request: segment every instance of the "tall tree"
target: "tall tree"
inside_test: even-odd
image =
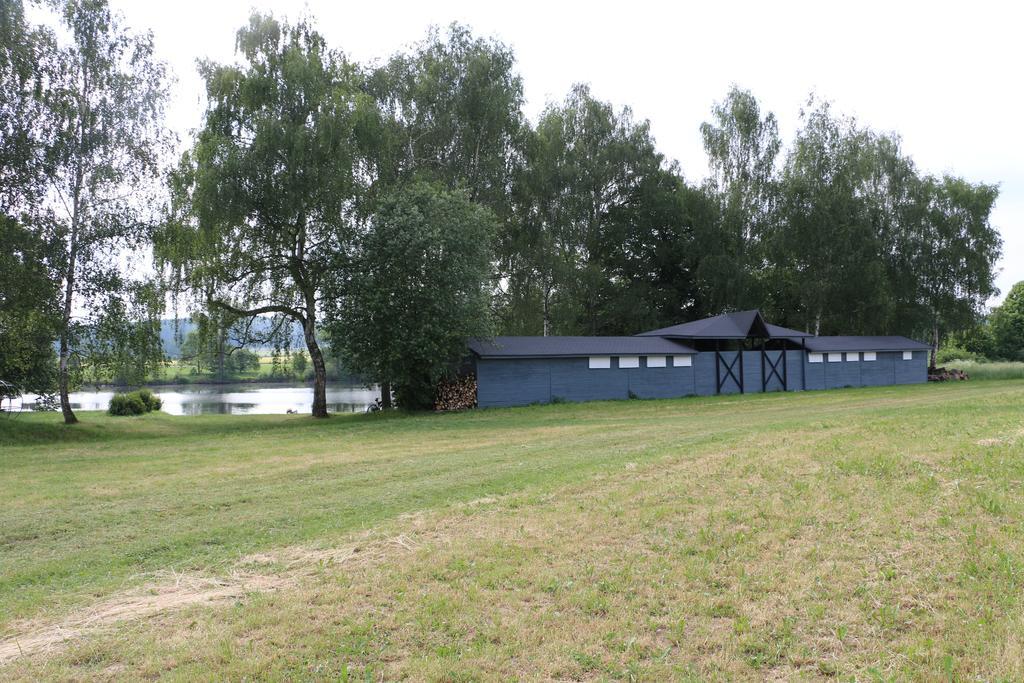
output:
[[[880,243],[870,217],[869,204],[864,191],[866,150],[869,142],[868,136],[850,119],[833,116],[828,103],[817,104],[812,100],[810,109],[802,112],[803,124],[784,167],[779,233],[773,237],[774,258],[780,281],[782,309],[788,312],[785,323],[823,334],[863,330],[876,321],[877,308],[885,299],[885,265],[881,258]]]
[[[637,122],[628,106],[617,111],[612,105],[595,99],[586,86],[577,85],[563,103],[549,106],[542,115],[526,153],[525,166],[517,181],[515,204],[517,213],[514,232],[505,245],[525,250],[526,255],[519,257],[503,248],[504,269],[521,295],[529,295],[529,282],[541,307],[537,330],[546,333],[598,333],[614,331],[618,325],[607,314],[612,293],[610,273],[605,264],[612,213],[618,211],[617,222],[623,224],[625,207],[639,208],[636,201],[646,191],[659,187],[664,159],[656,150],[647,121]]]
[[[58,53],[61,68],[50,75],[48,101],[55,117],[58,134],[53,157],[47,168],[47,189],[56,199],[56,234],[63,250],[59,271],[62,299],[59,344],[59,393],[65,423],[77,422],[69,401],[73,356],[83,356],[88,345],[95,349],[109,348],[123,333],[134,334],[139,329],[131,319],[120,317],[130,309],[118,303],[132,297],[140,283],[125,275],[123,256],[144,241],[150,226],[145,193],[158,174],[160,162],[169,140],[162,121],[167,81],[163,64],[154,58],[152,35],[127,33],[104,0],[68,0],[59,6],[71,42]],[[158,344],[155,352],[148,357],[154,363],[160,359]],[[152,319],[159,311],[150,308],[145,314]]]
[[[448,189],[465,189],[470,200],[486,205],[501,216],[505,213],[512,171],[517,161],[524,123],[522,112],[523,88],[511,48],[497,41],[475,38],[468,28],[454,23],[444,33],[434,29],[408,52],[398,53],[369,75],[367,88],[378,99],[386,123],[377,142],[378,170],[384,193],[394,184],[417,179],[440,183]]]
[[[184,156],[173,178],[174,217],[157,241],[157,255],[182,284],[199,294],[202,304],[242,319],[268,315],[300,323],[314,371],[313,417],[326,417],[326,368],[317,333],[327,275],[346,265],[367,169],[357,145],[361,132],[378,130],[378,119],[375,101],[361,93],[359,73],[305,21],[292,25],[255,13],[236,38],[242,65],[203,64],[200,70],[206,81],[208,103],[204,124],[191,151]]]
[[[381,383],[386,402],[393,387],[399,405],[409,408],[431,407],[437,382],[456,369],[463,356],[467,337],[487,337],[491,332],[488,288],[495,223],[493,212],[468,200],[463,191],[447,191],[437,185],[420,182],[390,193],[381,202],[359,242],[349,280],[341,282],[333,301],[331,331],[352,370],[366,378]]]
[[[998,186],[981,183],[973,184],[960,178],[945,176],[940,179],[929,177],[924,179],[927,207],[925,218],[915,236],[915,250],[912,258],[918,277],[919,302],[928,315],[932,342],[931,365],[935,366],[935,357],[944,331],[962,329],[971,325],[980,315],[987,300],[997,292],[994,282],[996,263],[1001,254],[1002,241],[997,230],[990,224],[990,216],[998,195]]]
[[[711,173],[708,183],[720,202],[720,227],[702,240],[699,249],[703,255],[698,273],[712,312],[764,304],[764,298],[755,281],[763,271],[764,257],[761,245],[771,225],[777,195],[776,160],[781,148],[776,118],[772,112],[762,113],[754,94],[733,85],[724,100],[712,106],[712,120],[701,125],[700,129]]]
[[[56,361],[52,343],[58,332],[59,312],[55,282],[60,255],[52,236],[53,224],[44,206],[46,190],[46,162],[53,149],[56,130],[51,112],[47,106],[46,85],[57,64],[54,38],[48,30],[26,24],[23,4],[18,0],[0,2],[0,379],[13,383],[22,390],[49,393],[56,387]]]
[[[1024,280],[1014,285],[1001,305],[995,308],[989,317],[992,351],[996,357],[1013,361],[1019,361],[1024,360]]]

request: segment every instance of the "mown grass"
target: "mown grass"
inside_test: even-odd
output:
[[[1024,382],[967,383],[775,395],[563,405],[442,415],[370,415],[317,421],[295,416],[244,416],[112,418],[86,413],[83,425],[64,429],[49,415],[0,420],[0,637],[77,612],[120,592],[177,575],[228,576],[241,568],[289,578],[288,587],[224,604],[198,606],[102,630],[56,651],[17,658],[0,670],[0,678],[345,678],[454,680],[783,678],[1020,680],[1024,675],[1024,422]],[[350,547],[344,562],[323,550]]]

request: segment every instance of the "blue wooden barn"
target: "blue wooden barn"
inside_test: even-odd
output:
[[[786,391],[918,383],[927,381],[928,345],[900,336],[817,336],[767,323],[757,310],[722,315],[629,336],[603,337],[537,337],[505,336],[469,342],[477,381],[477,400],[480,407],[515,406],[563,400],[578,401]]]

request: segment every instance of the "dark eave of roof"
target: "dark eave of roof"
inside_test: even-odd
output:
[[[469,341],[469,349],[480,358],[528,358],[580,357],[600,355],[685,355],[697,353],[694,349],[676,341],[658,337],[649,338],[634,336],[602,337],[578,336],[500,336],[488,340],[474,339]]]
[[[930,345],[901,336],[820,336],[808,338],[804,340],[807,350],[816,352],[895,351],[902,351],[925,350],[930,349]],[[801,339],[793,339],[792,341],[799,343]]]
[[[745,339],[749,337],[788,338],[810,337],[810,334],[773,325],[767,323],[757,309],[723,314],[708,318],[641,333],[637,336],[672,338],[676,339]]]

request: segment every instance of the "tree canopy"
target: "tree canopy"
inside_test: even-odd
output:
[[[353,372],[383,383],[385,395],[393,388],[398,405],[409,408],[431,407],[437,381],[458,370],[465,353],[466,339],[491,335],[489,280],[495,219],[490,210],[470,201],[464,191],[448,191],[437,185],[419,182],[392,192],[381,200],[366,231],[358,241],[350,279],[340,285],[333,298],[330,331]]]
[[[977,328],[991,296],[1002,243],[991,217],[999,186],[919,170],[895,133],[876,131],[811,95],[792,140],[782,140],[776,119],[748,90],[731,86],[699,129],[710,174],[703,181],[685,178],[681,163],[662,155],[648,121],[624,104],[603,100],[581,83],[531,121],[524,113],[523,83],[512,48],[455,23],[376,63],[359,65],[328,45],[310,18],[292,23],[255,12],[236,36],[237,63],[200,63],[207,102],[201,127],[173,169],[164,168],[169,138],[162,120],[167,78],[148,34],[130,34],[103,0],[53,2],[65,31],[27,25],[20,1],[0,3],[0,217],[3,236],[0,342],[11,361],[1,371],[41,388],[53,379],[48,345],[17,341],[54,335],[59,341],[58,382],[67,421],[75,421],[66,394],[86,374],[140,379],[161,356],[154,316],[164,303],[161,289],[134,276],[130,255],[151,246],[177,312],[182,293],[203,334],[195,341],[223,366],[230,349],[249,342],[284,345],[294,322],[301,326],[313,378],[313,415],[327,415],[324,338],[330,339],[329,357],[373,382],[391,383],[405,406],[429,404],[430,385],[452,370],[468,336],[493,334],[626,334],[731,310],[759,307],[781,324],[823,334],[904,334],[938,343],[949,334]],[[153,228],[154,180],[168,169],[170,202],[158,231]],[[1009,307],[987,329],[1015,334]]]
[[[237,47],[243,62],[240,66],[206,63],[200,68],[207,85],[208,110],[192,150],[185,154],[173,176],[174,214],[156,243],[157,254],[167,269],[180,276],[176,282],[201,296],[201,304],[242,319],[269,314],[301,324],[314,372],[313,416],[326,417],[326,368],[317,333],[327,275],[346,266],[362,192],[364,163],[358,142],[361,128],[375,129],[376,105],[360,88],[358,71],[330,48],[307,21],[292,25],[255,13],[247,26],[238,32]]]

